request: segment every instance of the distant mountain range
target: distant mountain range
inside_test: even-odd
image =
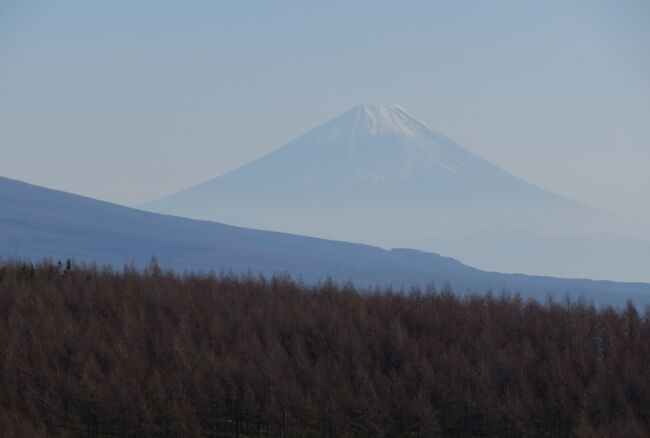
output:
[[[447,254],[488,269],[510,271],[515,267],[526,272],[594,278],[612,278],[650,281],[650,242],[620,237],[625,228],[610,214],[582,203],[545,191],[485,161],[441,134],[433,131],[397,105],[363,105],[355,108],[325,123],[277,150],[227,174],[139,207],[149,211],[216,221],[248,227],[360,242],[387,247],[408,247],[438,251],[442,247]]]
[[[78,262],[92,262],[119,267],[130,263],[144,267],[153,255],[157,256],[161,265],[178,270],[208,270],[272,274],[287,273],[309,282],[324,281],[328,276],[338,281],[351,281],[360,286],[395,286],[426,285],[432,282],[441,287],[447,281],[457,292],[493,290],[498,293],[502,290],[520,291],[523,296],[544,299],[550,293],[559,298],[566,293],[583,296],[598,303],[622,305],[628,297],[641,307],[650,303],[650,284],[565,279],[485,272],[465,265],[453,259],[419,251],[403,249],[386,250],[372,246],[306,237],[275,232],[261,231],[146,212],[0,177],[0,255],[5,260],[10,258],[40,260],[46,257],[63,260],[70,256]]]

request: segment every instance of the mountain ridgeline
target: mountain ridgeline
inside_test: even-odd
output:
[[[507,290],[544,301],[550,293],[558,299],[568,293],[575,297],[582,296],[599,304],[623,306],[628,298],[641,307],[650,304],[650,284],[568,279],[487,272],[465,265],[454,259],[416,250],[400,249],[386,250],[373,246],[237,227],[216,223],[151,213],[4,178],[0,178],[0,255],[4,260],[11,259],[38,261],[46,257],[55,260],[73,259],[78,263],[94,263],[119,267],[129,263],[141,268],[148,264],[151,256],[157,256],[160,265],[178,271],[230,271],[236,273],[289,274],[310,283],[324,282],[328,277],[338,282],[351,281],[360,288],[391,285],[396,289],[449,283],[458,293]]]
[[[146,210],[249,227],[372,244],[387,247],[409,247],[444,253],[490,270],[514,271],[552,275],[650,281],[650,276],[644,268],[650,261],[650,242],[636,240],[632,243],[619,235],[622,228],[609,214],[587,205],[543,190],[487,162],[440,133],[435,132],[397,105],[364,105],[353,109],[319,126],[273,152],[222,176],[142,206]],[[504,244],[493,244],[485,251],[475,251],[498,232]],[[571,240],[569,252],[562,242]],[[521,247],[529,247],[522,258]]]

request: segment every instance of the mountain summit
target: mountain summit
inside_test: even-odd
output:
[[[334,132],[331,141],[354,141],[364,137],[376,137],[388,135],[399,136],[410,138],[417,139],[421,132],[429,129],[426,126],[417,120],[407,112],[404,108],[399,105],[361,105],[350,110],[335,119],[335,125],[338,130],[342,134],[342,138],[336,138],[339,133]]]
[[[334,180],[338,183],[352,179],[360,182],[377,183],[400,179],[409,179],[419,168],[438,167],[437,171],[450,172],[463,176],[464,164],[477,159],[467,151],[442,135],[434,132],[397,105],[364,105],[352,109],[322,125],[276,152],[283,155],[301,155],[303,159],[301,169],[306,174],[303,180],[314,181],[314,176]]]

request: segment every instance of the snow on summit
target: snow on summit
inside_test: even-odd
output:
[[[359,139],[368,137],[391,136],[407,138],[417,140],[424,130],[429,130],[426,126],[411,116],[400,105],[363,105],[354,108],[331,121],[331,130],[329,140],[334,141],[345,141],[352,142]]]
[[[409,115],[400,105],[362,105],[351,111],[351,115],[354,119],[354,130],[360,134],[362,133],[369,136],[388,135],[398,135],[412,138],[416,137],[420,123]]]

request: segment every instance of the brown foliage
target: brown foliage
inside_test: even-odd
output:
[[[182,276],[163,271],[154,264],[144,272],[66,266],[44,263],[37,266],[15,262],[0,267],[0,428],[3,436],[405,436],[641,436],[650,434],[650,312],[640,315],[630,303],[626,309],[596,308],[583,302],[525,302],[517,296],[457,296],[447,289],[405,293],[360,291],[328,282],[314,288],[282,278],[243,277],[187,274]]]

